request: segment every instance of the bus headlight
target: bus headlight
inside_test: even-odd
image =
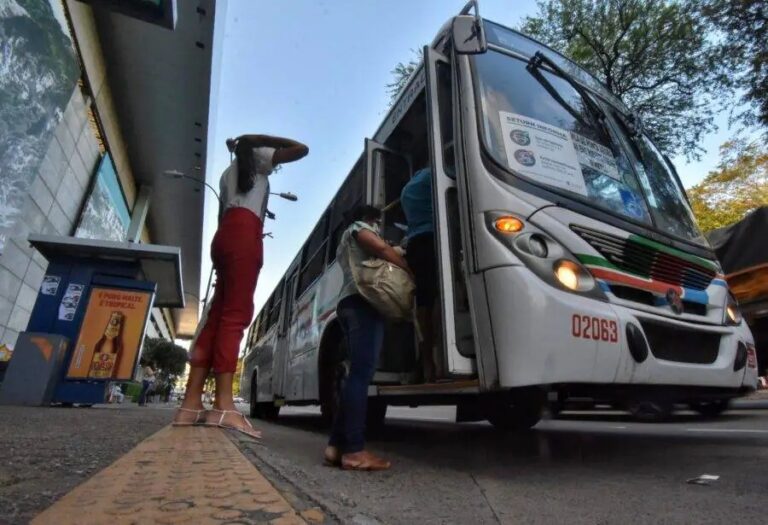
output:
[[[562,286],[569,290],[583,292],[588,291],[594,288],[595,282],[591,275],[582,267],[570,260],[563,259],[556,262],[554,266],[554,273],[556,278]]]
[[[512,252],[525,266],[546,283],[558,289],[584,295],[602,301],[608,300],[592,275],[562,243],[536,225],[507,211],[485,211],[485,221],[487,229],[498,241]]]
[[[739,308],[738,304],[734,296],[729,291],[728,295],[726,309],[726,324],[733,325],[737,325],[741,323],[742,319],[742,315]]]

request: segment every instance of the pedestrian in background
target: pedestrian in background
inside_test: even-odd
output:
[[[142,367],[142,388],[138,404],[140,406],[146,406],[147,395],[151,389],[154,385],[155,381],[155,371],[149,363],[145,363],[145,366]]]
[[[375,371],[384,337],[384,317],[358,293],[351,266],[359,267],[366,260],[372,257],[383,259],[408,271],[408,266],[404,258],[379,236],[381,213],[380,209],[370,206],[360,206],[351,212],[351,224],[342,235],[336,255],[343,273],[343,283],[338,299],[337,314],[349,352],[350,369],[340,388],[339,405],[335,415],[331,435],[324,454],[326,463],[339,466],[347,470],[384,470],[392,466],[389,462],[365,450],[365,426],[368,398],[368,388]]]
[[[236,156],[220,178],[220,196],[219,225],[211,245],[211,256],[217,275],[217,283],[205,324],[191,349],[190,363],[191,367],[184,400],[174,419],[174,425],[183,426],[201,423],[239,431],[255,439],[261,436],[234,404],[232,386],[241,341],[245,330],[251,323],[254,312],[253,298],[259,273],[263,262],[263,223],[266,213],[270,186],[268,177],[278,165],[299,160],[308,154],[308,147],[294,140],[264,135],[245,135],[227,141],[227,147]],[[215,378],[215,396],[213,409],[205,411],[202,398],[205,381],[212,370]]]

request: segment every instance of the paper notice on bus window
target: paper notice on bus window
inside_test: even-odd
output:
[[[570,131],[570,135],[574,145],[579,161],[583,168],[589,168],[602,174],[620,181],[621,177],[619,173],[618,167],[612,152],[609,148],[597,142],[591,140],[579,134]]]
[[[587,191],[576,150],[568,131],[535,119],[518,114],[499,111],[508,164],[511,169],[541,183],[575,192],[587,196]]]

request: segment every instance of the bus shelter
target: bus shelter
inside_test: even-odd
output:
[[[0,403],[25,405],[72,404],[92,404],[104,402],[108,382],[127,381],[134,377],[151,309],[155,307],[184,308],[184,295],[181,268],[181,251],[178,247],[39,235],[31,235],[28,242],[47,259],[49,264],[26,330],[20,334],[0,392]]]

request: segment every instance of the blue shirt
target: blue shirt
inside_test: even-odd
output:
[[[421,234],[434,233],[433,212],[432,174],[430,168],[423,168],[417,172],[404,187],[401,194],[400,202],[408,223],[407,238],[410,239]]]

